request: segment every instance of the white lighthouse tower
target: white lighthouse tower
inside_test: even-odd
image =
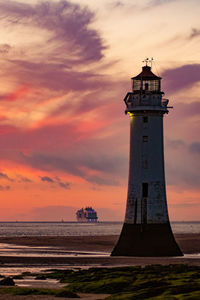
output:
[[[162,97],[164,93],[161,90],[161,78],[152,73],[151,68],[148,64],[149,60],[145,59],[146,65],[142,67],[142,72],[137,76],[132,78],[132,92],[128,92],[124,100],[126,105],[125,113],[130,115],[130,151],[129,174],[128,193],[125,220],[119,240],[111,254],[113,256],[181,256],[182,253],[177,244],[172,233],[169,221],[166,198],[164,163],[163,134],[163,118],[164,114],[168,113],[168,100]]]

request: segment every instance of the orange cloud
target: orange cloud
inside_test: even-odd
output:
[[[11,101],[9,102],[15,101],[21,98],[26,95],[30,92],[30,87],[26,85],[24,85],[22,86],[12,93],[6,97],[5,98],[4,100],[7,101]]]

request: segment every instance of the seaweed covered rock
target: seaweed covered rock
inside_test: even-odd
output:
[[[15,284],[14,280],[10,277],[6,277],[0,281],[0,285],[7,286],[14,286]]]
[[[46,276],[41,274],[38,274],[35,278],[35,280],[46,280]]]
[[[77,294],[69,290],[66,290],[65,289],[58,291],[55,295],[56,297],[60,297],[73,298],[80,298]]]

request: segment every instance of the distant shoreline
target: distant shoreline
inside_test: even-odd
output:
[[[94,224],[94,225],[98,223],[122,223],[125,221],[100,221],[102,220],[95,222],[79,222],[75,220],[73,221],[62,220],[52,221],[21,221],[16,220],[14,221],[0,221],[0,223],[70,223],[87,224]],[[200,223],[200,221],[196,220],[192,221],[170,221],[170,223],[185,223],[183,224],[192,223]]]

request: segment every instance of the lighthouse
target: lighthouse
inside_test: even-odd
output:
[[[152,71],[149,65],[153,62],[147,58],[140,74],[132,78],[132,92],[128,92],[124,99],[126,106],[125,113],[129,115],[130,119],[130,152],[129,169],[128,192],[125,219],[119,239],[110,256],[181,256],[183,255],[174,238],[169,221],[166,197],[166,192],[164,162],[163,129],[163,116],[169,112],[168,99],[163,98],[164,93],[161,90],[161,77],[156,76]]]

